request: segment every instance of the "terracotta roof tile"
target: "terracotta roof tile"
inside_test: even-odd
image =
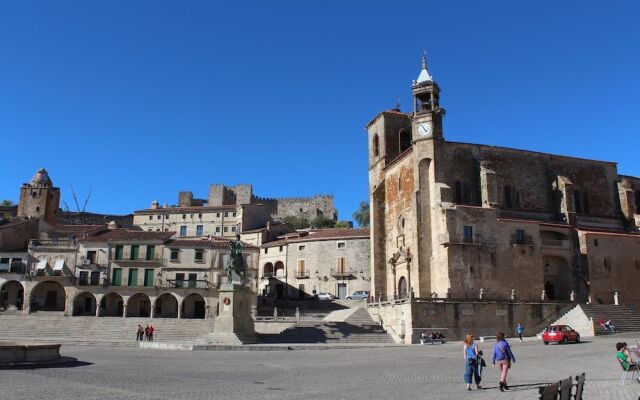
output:
[[[165,246],[172,247],[185,247],[208,248],[228,248],[230,239],[215,237],[210,239],[209,238],[199,239],[175,239],[170,241],[165,244]],[[257,248],[256,246],[243,242],[242,241],[243,247],[249,249],[253,249]]]
[[[263,247],[271,247],[283,245],[289,243],[294,243],[315,241],[345,239],[368,238],[370,237],[370,232],[369,228],[331,228],[327,229],[310,230],[308,235],[270,242],[264,244]]]
[[[193,212],[195,213],[210,212],[235,210],[239,207],[235,205],[223,205],[221,206],[206,206],[208,207],[200,206],[178,207],[171,207],[152,209],[145,209],[134,211],[134,214],[146,214],[169,213],[174,213]]]
[[[95,236],[89,236],[79,240],[82,242],[126,242],[130,241],[147,242],[163,242],[175,235],[175,232],[159,232],[139,231],[124,229],[114,229]]]
[[[107,225],[58,225],[47,231],[48,235],[65,236],[78,236],[87,235],[92,233],[96,233],[107,229]]]

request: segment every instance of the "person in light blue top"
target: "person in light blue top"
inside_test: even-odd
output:
[[[523,337],[522,336],[524,332],[525,331],[524,326],[519,323],[518,323],[516,327],[516,332],[518,335],[521,342],[523,341]]]
[[[471,390],[472,376],[475,380],[477,389],[481,389],[481,377],[478,370],[479,360],[479,351],[474,339],[474,334],[467,334],[464,341],[464,348],[465,366],[466,364],[464,378],[467,390]]]

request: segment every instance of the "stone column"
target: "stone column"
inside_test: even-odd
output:
[[[178,306],[177,314],[177,318],[180,319],[182,318],[182,303],[179,303]]]
[[[152,320],[155,316],[155,304],[152,303],[150,307],[150,317]]]
[[[127,313],[127,304],[125,304],[127,303],[123,304],[123,313],[122,317],[125,318]]]

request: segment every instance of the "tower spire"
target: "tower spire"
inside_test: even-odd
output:
[[[431,82],[433,81],[432,77],[429,73],[427,67],[427,62],[426,51],[424,51],[422,57],[422,67],[418,78],[416,82],[418,84],[425,82]]]

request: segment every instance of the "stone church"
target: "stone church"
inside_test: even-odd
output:
[[[446,141],[442,122],[446,111],[441,105],[439,87],[427,69],[426,57],[423,56],[421,73],[413,83],[413,112],[405,112],[395,109],[379,113],[367,126],[369,149],[369,182],[371,213],[371,257],[372,297],[376,300],[410,299],[487,300],[514,302],[589,302],[607,304],[617,301],[640,305],[640,200],[640,178],[619,175],[615,163],[492,146]]]

